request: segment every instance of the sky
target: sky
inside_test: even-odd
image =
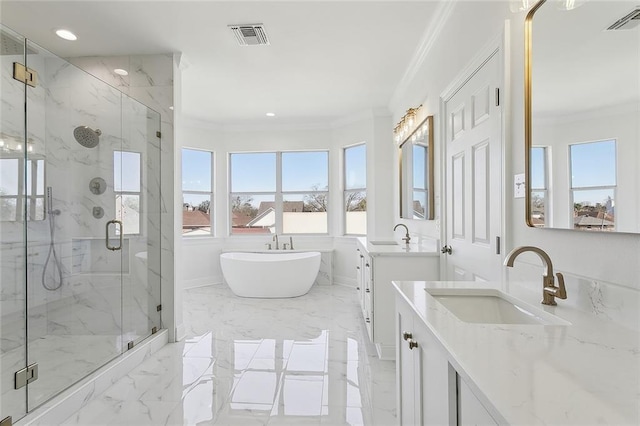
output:
[[[606,140],[594,142],[573,144],[568,145],[570,162],[569,167],[571,188],[583,188],[579,190],[574,190],[573,202],[589,203],[593,205],[597,203],[603,203],[610,197],[615,199],[615,191],[611,189],[588,189],[592,187],[613,186],[617,185],[616,174],[616,140]],[[541,147],[533,147],[531,154],[531,188],[536,189],[545,188],[544,175],[544,164],[545,149]]]

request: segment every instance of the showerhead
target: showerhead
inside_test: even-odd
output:
[[[78,126],[73,130],[74,137],[78,143],[85,147],[89,148],[93,148],[97,146],[99,142],[99,136],[101,135],[101,131],[98,129],[94,130],[86,126]]]

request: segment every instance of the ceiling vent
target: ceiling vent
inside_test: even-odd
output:
[[[263,24],[246,24],[242,25],[230,25],[228,26],[234,34],[238,42],[241,46],[270,45],[266,32],[264,28]]]
[[[637,6],[634,10],[625,16],[621,18],[609,27],[606,29],[609,30],[632,29],[640,25],[640,6]]]

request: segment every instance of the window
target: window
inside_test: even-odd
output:
[[[26,159],[22,158],[0,158],[0,221],[22,221],[24,216],[24,209],[27,209],[26,220],[44,220],[45,214],[44,159]],[[26,191],[27,206],[24,205]],[[23,168],[26,163],[26,171]],[[24,178],[26,172],[26,183]]]
[[[231,234],[271,234],[275,233],[298,234],[328,234],[328,151],[296,152],[234,153],[230,154],[230,173],[231,191],[230,195],[231,217]]]
[[[616,162],[616,140],[606,140],[604,141],[592,142],[569,145],[570,169],[571,199],[573,206],[573,216],[574,228],[578,229],[598,231],[615,231]]]
[[[367,226],[366,205],[366,144],[358,144],[344,149],[344,189],[345,227],[345,234],[361,235],[365,235]]]
[[[140,234],[141,176],[141,154],[137,152],[123,151],[114,151],[114,188],[116,211],[116,218],[122,222],[122,226],[123,234]]]
[[[548,154],[548,147],[532,147],[531,150],[531,202],[531,221],[534,226],[539,227],[550,226],[548,210]]]
[[[413,174],[413,195],[412,218],[417,219],[425,219],[428,200],[428,163],[428,147],[425,145],[415,143],[417,144],[413,144],[412,154],[413,164],[412,170]]]
[[[213,153],[208,151],[189,149],[182,149],[182,177],[183,207],[182,236],[212,236],[212,228],[213,195],[212,190],[213,185],[212,181],[213,171]]]

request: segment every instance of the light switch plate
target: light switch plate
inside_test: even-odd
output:
[[[518,174],[514,175],[514,198],[524,198],[525,196],[525,176],[523,172],[522,174]]]

